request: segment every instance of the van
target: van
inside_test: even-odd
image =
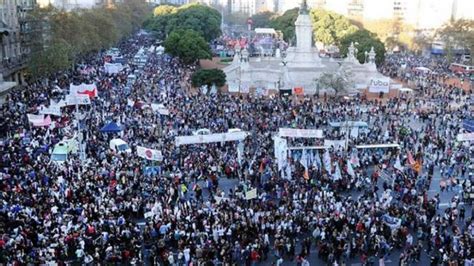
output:
[[[131,153],[131,149],[125,141],[121,139],[112,139],[109,144],[110,149],[117,153]]]
[[[78,149],[78,144],[76,140],[74,139],[68,139],[70,140],[65,140],[61,141],[55,145],[53,151],[51,155],[51,161],[58,163],[63,163],[68,160],[68,156],[73,153],[77,153]]]

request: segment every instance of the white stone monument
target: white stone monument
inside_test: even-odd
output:
[[[289,67],[307,68],[316,68],[321,67],[321,62],[317,48],[313,46],[313,32],[312,23],[308,8],[305,0],[303,0],[303,3],[300,9],[299,15],[295,23],[295,30],[297,42],[296,47],[290,47],[287,52],[287,58],[286,58]]]

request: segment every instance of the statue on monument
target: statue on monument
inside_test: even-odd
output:
[[[370,52],[368,54],[369,58],[369,62],[371,63],[375,63],[376,51],[375,53],[374,48],[372,45]]]
[[[307,0],[303,0],[300,8],[299,14],[308,14],[309,12],[307,2]]]

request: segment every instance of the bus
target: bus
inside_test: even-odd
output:
[[[457,74],[465,74],[469,75],[470,74],[474,74],[474,66],[470,66],[457,63],[452,63],[449,68],[451,71]]]

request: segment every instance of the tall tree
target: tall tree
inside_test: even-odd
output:
[[[28,67],[29,75],[33,77],[39,77],[46,76],[65,69],[69,68],[72,64],[72,49],[64,40],[55,42],[50,46],[44,50],[43,50],[38,53],[33,54]]]
[[[352,24],[350,20],[341,15],[328,11],[321,9],[313,9],[310,14],[313,22],[314,39],[321,42],[326,45],[338,45],[343,38],[348,35],[352,34],[358,30],[358,27]]]
[[[200,87],[206,84],[209,88],[213,85],[220,87],[224,86],[226,81],[226,76],[224,72],[220,69],[199,69],[199,70],[195,72],[192,76],[191,80],[194,87]]]
[[[294,40],[295,36],[295,23],[298,16],[299,9],[298,8],[294,8],[285,12],[283,15],[276,17],[271,20],[270,26],[282,32],[283,33],[283,37],[285,41],[290,42]]]
[[[206,40],[198,33],[192,30],[188,29],[178,29],[178,30],[171,32],[167,38],[164,43],[165,51],[173,56],[177,56],[186,64],[191,64],[196,63],[197,60],[202,59],[211,59],[211,53],[210,48]]]
[[[322,73],[318,80],[319,86],[324,89],[331,89],[335,91],[336,96],[342,93],[347,92],[352,84],[349,74],[341,70],[342,71],[333,72],[329,73],[329,72]]]
[[[220,36],[221,32],[220,28],[221,20],[221,16],[220,12],[213,8],[198,4],[188,4],[175,9],[169,8],[164,8],[157,11],[152,19],[146,23],[147,29],[154,31],[160,38],[164,38],[177,29],[191,29],[203,36],[206,41],[210,41]]]

